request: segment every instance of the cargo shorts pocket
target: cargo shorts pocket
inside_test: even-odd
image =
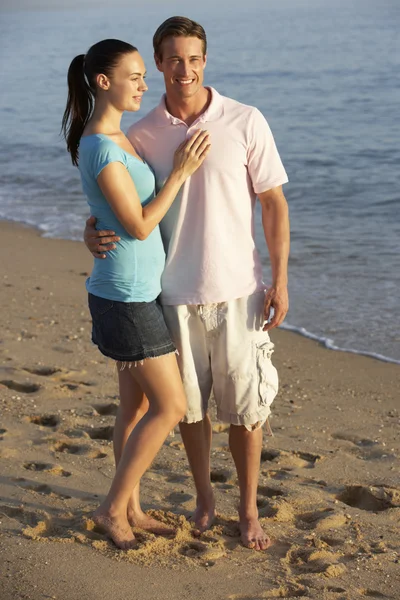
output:
[[[274,345],[270,340],[259,343],[258,341],[255,345],[256,355],[256,364],[258,380],[258,385],[259,405],[269,407],[272,403],[278,391],[279,384],[277,370],[273,365],[271,359],[274,347]]]

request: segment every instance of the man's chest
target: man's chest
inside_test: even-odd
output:
[[[188,127],[182,124],[156,130],[150,135],[141,135],[137,142],[138,149],[155,173],[157,185],[161,185],[172,171],[175,151],[183,142],[188,141],[199,127],[210,131],[211,148],[206,159],[198,171],[198,175],[210,181],[216,178],[227,177],[235,179],[246,177],[247,171],[247,150],[246,143],[242,136],[235,132],[230,130],[229,126],[223,126],[214,122]]]

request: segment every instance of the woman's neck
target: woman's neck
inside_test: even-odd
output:
[[[117,110],[112,106],[96,102],[94,110],[85,128],[85,134],[98,133],[102,133],[108,135],[115,135],[121,133],[121,126],[122,112]]]

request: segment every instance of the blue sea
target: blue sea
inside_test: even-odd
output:
[[[92,2],[90,8],[71,9],[0,10],[0,70],[2,86],[0,98],[0,217],[36,226],[48,237],[81,239],[87,207],[81,191],[78,170],[72,166],[59,131],[66,98],[66,74],[71,59],[102,38],[117,37],[137,45],[147,65],[149,90],[142,104],[141,113],[124,115],[124,129],[159,102],[164,83],[153,62],[151,40],[155,28],[167,17],[181,13],[201,22],[207,31],[209,43],[206,83],[217,88],[219,92],[260,108],[270,125],[291,182],[284,188],[290,207],[292,239],[290,266],[290,308],[285,326],[320,340],[324,345],[371,355],[400,363],[400,46],[400,3],[396,0],[336,0],[219,2],[159,2],[149,0],[108,9]],[[259,218],[256,237],[268,274],[268,257]]]

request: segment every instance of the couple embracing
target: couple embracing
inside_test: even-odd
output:
[[[160,25],[153,38],[155,64],[164,77],[165,92],[158,106],[130,128],[126,136],[120,128],[123,111],[139,111],[142,96],[147,89],[145,64],[135,46],[113,39],[101,41],[73,60],[68,71],[69,95],[62,125],[73,163],[78,166],[91,214],[85,229],[85,243],[95,257],[93,270],[86,284],[93,325],[92,339],[102,353],[118,364],[120,400],[114,431],[115,476],[109,491],[93,518],[122,550],[135,547],[132,525],[161,534],[168,533],[164,525],[146,515],[140,507],[139,482],[170,432],[178,423],[197,490],[197,503],[193,518],[196,530],[201,533],[210,527],[217,512],[210,477],[211,423],[208,412],[210,395],[215,399],[218,419],[230,425],[229,444],[236,467],[240,491],[239,522],[243,545],[264,551],[271,542],[258,521],[257,490],[264,423],[268,426],[269,409],[278,389],[277,372],[271,361],[273,346],[267,332],[282,322],[288,310],[287,269],[289,250],[288,208],[281,186],[288,180],[266,120],[257,109],[224,96],[202,83],[207,59],[207,38],[202,26],[186,17],[172,17]],[[271,265],[272,281],[268,288],[263,284],[260,258],[255,245],[254,218],[257,196],[261,204],[262,222]]]

